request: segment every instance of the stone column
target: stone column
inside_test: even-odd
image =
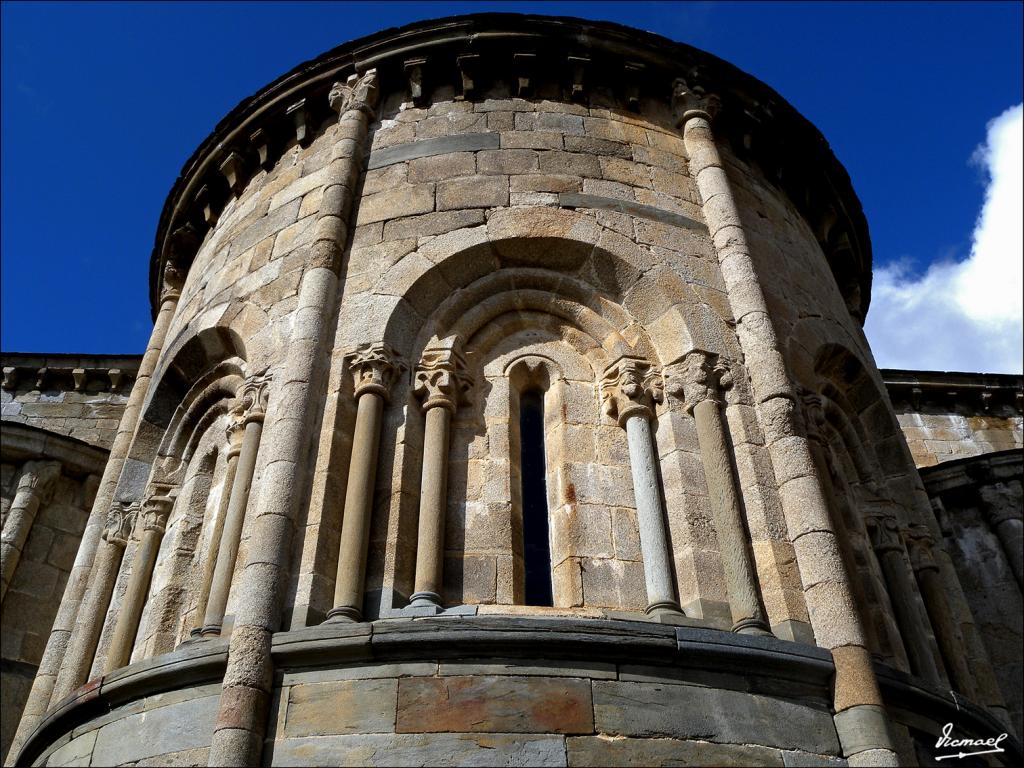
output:
[[[242,533],[265,418],[271,375],[265,372],[246,378],[231,416],[233,422],[228,433],[241,427],[243,434],[216,557],[216,561],[206,604],[201,635],[216,636],[220,634],[225,613]]]
[[[158,312],[151,335],[118,427],[92,506],[88,525],[97,531],[105,525],[119,478],[138,424],[144,402],[172,320],[177,309],[185,274],[176,261],[170,259],[164,267]],[[69,650],[79,611],[91,587],[97,554],[104,546],[100,536],[92,538],[83,537],[76,561],[76,577],[69,580],[16,733],[4,765],[12,765],[21,747],[47,711],[60,668],[71,661]]]
[[[898,763],[885,721],[886,715],[860,618],[852,608],[855,604],[828,507],[800,421],[798,402],[753,260],[742,221],[710,124],[721,102],[713,95],[680,79],[674,84],[673,103],[682,130],[691,177],[695,180],[705,220],[716,251],[755,400],[755,407],[778,481],[780,497],[803,583],[814,585],[805,589],[805,600],[818,642],[831,650],[837,667],[834,697],[835,722],[844,753],[852,766],[890,766]]]
[[[892,515],[870,514],[865,519],[871,545],[882,570],[887,590],[911,665],[915,673],[934,686],[941,687],[942,681],[926,636],[920,630],[920,618],[913,601],[914,585],[909,575],[898,524]]]
[[[445,519],[447,510],[447,486],[450,419],[471,385],[462,356],[452,349],[430,348],[425,350],[414,376],[414,392],[421,401],[425,417],[423,457],[420,493],[414,593],[410,597],[410,607],[436,612],[442,609]]]
[[[676,599],[671,552],[669,546],[662,498],[657,471],[657,461],[650,424],[654,414],[654,403],[663,401],[660,378],[649,362],[638,358],[621,357],[606,368],[601,384],[601,394],[605,413],[626,430],[636,505],[648,603],[646,611],[649,615],[684,615]]]
[[[993,506],[992,501],[999,500],[998,496],[993,499],[987,499],[984,488],[982,491],[983,513],[991,529],[996,535],[999,540],[1008,562],[1019,586],[1024,587],[1024,525],[1020,509],[1015,509],[1010,506],[1011,502],[1003,501],[1003,506]]]
[[[365,159],[365,143],[378,95],[376,70],[369,70],[361,77],[351,76],[345,85],[336,82],[329,94],[330,105],[340,113],[339,124],[333,129],[331,158],[312,242],[301,251],[307,261],[298,292],[292,332],[281,370],[284,376],[267,417],[266,468],[252,522],[252,537],[239,588],[239,609],[236,615],[209,758],[210,766],[260,765],[272,681],[271,634],[279,628],[281,613],[281,586],[288,568],[293,528],[305,487],[314,408],[322,406],[323,393],[318,384],[318,369],[327,355],[322,341],[331,337],[331,319],[337,304],[338,275],[348,238],[350,211]]]
[[[389,397],[390,388],[400,369],[393,352],[385,343],[364,344],[349,356],[348,367],[354,378],[353,395],[358,405],[354,430],[341,529],[334,601],[334,606],[327,616],[328,620],[361,621],[366,563],[369,542],[383,408]]]
[[[715,528],[721,554],[732,615],[734,632],[746,634],[771,635],[760,599],[755,567],[753,561],[731,453],[722,419],[722,389],[731,385],[730,370],[716,355],[700,351],[687,354],[679,369],[679,383],[673,387],[673,394],[682,394],[686,410],[694,417]]]
[[[131,572],[106,659],[105,673],[109,673],[127,665],[130,661],[131,655],[160,546],[175,499],[170,493],[171,489],[159,486],[154,488],[142,505],[138,523],[142,528],[140,545],[131,565]]]
[[[59,476],[61,469],[60,463],[55,461],[34,461],[25,463],[19,480],[17,490],[5,520],[0,538],[0,603],[13,577],[39,508],[48,502],[55,479]]]
[[[85,682],[92,664],[100,634],[118,575],[125,548],[134,531],[141,507],[138,502],[113,502],[110,506],[106,524],[93,566],[93,572],[90,587],[81,606],[77,623],[69,645],[66,658],[60,668],[52,693],[52,701],[55,705]]]
[[[916,575],[919,588],[948,672],[956,689],[972,700],[978,698],[975,682],[967,663],[967,651],[950,609],[937,562],[933,556],[934,541],[927,526],[914,525],[907,531],[906,540],[912,568]]]
[[[206,611],[226,519],[230,502],[231,494],[244,435],[244,425],[231,418],[226,429],[227,443],[224,476],[213,529],[211,533],[208,555],[205,561],[202,581],[194,615],[195,625],[190,633],[192,638],[201,636],[204,625]]]

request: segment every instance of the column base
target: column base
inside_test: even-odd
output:
[[[436,593],[428,591],[420,591],[411,595],[408,608],[420,610],[434,610],[436,614],[444,610],[441,597]]]
[[[774,636],[769,627],[762,620],[753,618],[747,618],[737,622],[732,626],[731,631],[738,634],[762,636]]]
[[[656,619],[663,616],[668,617],[680,617],[685,618],[686,616],[681,607],[674,601],[659,601],[646,606],[645,613],[649,616]]]
[[[199,633],[202,637],[219,636],[221,635],[222,629],[222,625],[214,625],[212,624],[203,626],[199,631]]]
[[[329,611],[326,618],[323,623],[337,623],[342,622],[361,623],[363,619],[361,611],[353,606],[338,606]]]

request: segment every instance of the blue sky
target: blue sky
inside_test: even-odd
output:
[[[998,337],[1007,349],[988,351],[957,339],[958,317],[949,318],[952,339],[935,340],[941,322],[928,316],[923,327],[912,330],[908,319],[958,303],[960,276],[977,245],[984,204],[996,189],[1019,189],[1019,175],[996,184],[995,162],[1006,162],[1017,142],[1012,114],[990,129],[990,123],[1022,100],[1022,3],[368,3],[54,4],[5,2],[2,7],[2,306],[0,346],[4,351],[142,352],[151,326],[146,287],[148,262],[161,205],[184,161],[224,114],[240,100],[300,62],[349,39],[414,20],[482,10],[531,12],[611,20],[656,32],[714,53],[770,84],[821,129],[850,173],[868,216],[882,295],[876,324],[867,326],[881,366],[1013,370],[1020,320],[1013,307],[999,319],[965,316],[980,323],[979,338]],[[1006,222],[1005,204],[1001,224],[987,239],[1019,275],[1020,225]],[[1019,277],[1011,292],[988,302],[1019,302]],[[885,340],[894,324],[903,331],[899,345]],[[988,275],[1003,275],[1005,266],[990,260]]]

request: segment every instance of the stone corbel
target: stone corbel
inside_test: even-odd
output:
[[[348,77],[345,83],[335,82],[332,86],[328,97],[331,108],[338,113],[340,119],[349,111],[356,110],[364,112],[370,120],[375,119],[375,109],[379,95],[378,88],[378,79],[376,69],[369,69],[361,76],[354,74]]]
[[[589,57],[581,56],[569,56],[568,61],[570,72],[570,100],[577,102],[582,102],[586,97],[586,89],[587,71],[591,61]]]
[[[110,392],[116,392],[120,387],[123,376],[123,372],[119,369],[114,368],[107,371],[107,375],[110,382]]]
[[[211,228],[216,225],[219,216],[219,212],[213,204],[209,187],[204,183],[197,192],[195,198],[196,205],[201,209],[204,223]]]
[[[306,99],[302,98],[286,108],[285,114],[292,118],[297,143],[304,148],[308,146],[312,140],[312,135],[310,115]]]
[[[673,113],[676,117],[676,125],[681,126],[691,117],[702,117],[710,122],[714,120],[721,108],[721,101],[717,95],[706,93],[701,86],[688,83],[683,77],[674,81],[671,103]]]
[[[87,379],[87,371],[83,368],[76,368],[72,370],[72,376],[74,384],[74,390],[79,392],[84,390]]]
[[[407,59],[404,63],[404,69],[409,82],[410,97],[413,104],[419,107],[424,106],[427,100],[426,77],[425,71],[427,60],[426,58]]]
[[[456,57],[456,62],[460,72],[461,80],[461,94],[456,96],[456,100],[464,100],[472,98],[476,90],[476,74],[479,68],[480,62],[480,56],[477,54],[463,54]]]
[[[113,545],[124,548],[132,536],[141,507],[138,502],[131,502],[113,501],[108,511],[106,522],[102,535],[102,539]]]
[[[243,192],[249,179],[248,168],[244,157],[236,151],[229,151],[218,166],[225,179],[233,195],[237,198]]]
[[[390,395],[390,389],[404,368],[397,355],[391,347],[384,342],[362,344],[346,356],[349,370],[353,376],[353,393],[356,400],[364,393],[375,393],[388,402]]]
[[[454,413],[460,404],[465,401],[466,395],[472,386],[472,380],[468,373],[465,361],[461,354],[451,347],[428,347],[424,352],[414,374],[414,393],[422,402],[422,407],[424,411],[436,406],[443,407]]]
[[[628,108],[634,112],[638,112],[640,108],[640,82],[645,69],[645,65],[637,62],[627,62],[624,67],[625,71],[625,92]]]
[[[537,62],[537,57],[535,53],[523,53],[513,53],[514,65],[517,77],[517,96],[520,98],[527,98],[532,95],[534,83],[533,80]]]
[[[5,366],[2,370],[2,384],[0,384],[4,390],[10,391],[15,389],[18,381],[18,370],[12,366]]]
[[[270,170],[273,165],[270,155],[270,140],[267,131],[263,128],[257,128],[250,136],[249,141],[250,145],[255,153],[259,164],[264,170]]]
[[[36,377],[35,390],[43,391],[45,384],[45,382],[49,372],[47,367],[40,367],[36,373]]]
[[[651,363],[641,358],[623,356],[606,368],[600,385],[602,402],[604,413],[622,426],[634,415],[642,415],[649,420],[653,417],[656,404],[663,402],[664,385],[660,374]]]

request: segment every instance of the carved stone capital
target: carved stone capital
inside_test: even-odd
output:
[[[160,301],[175,300],[180,298],[185,278],[185,271],[181,269],[177,262],[173,260],[168,260],[164,265],[160,296]]]
[[[225,428],[225,432],[227,441],[227,449],[226,454],[228,459],[239,455],[244,435],[245,424],[240,414],[232,412],[228,417],[228,423]]]
[[[232,417],[244,426],[252,422],[262,423],[265,417],[269,396],[269,388],[273,375],[263,370],[263,372],[246,377],[236,399],[236,403],[231,412]]]
[[[667,369],[665,376],[669,393],[683,401],[686,412],[691,414],[697,405],[707,400],[723,405],[725,401],[724,391],[732,386],[733,374],[727,361],[716,354],[697,350],[687,354],[679,363],[674,364]]]
[[[933,551],[935,543],[928,528],[922,525],[913,525],[906,532],[904,536],[913,570],[917,572],[928,570],[936,570],[940,568],[933,557]]]
[[[375,109],[378,98],[378,79],[376,69],[369,69],[361,76],[354,74],[350,76],[344,84],[337,82],[333,84],[328,97],[331,108],[338,113],[340,120],[348,111],[357,110],[363,112],[371,121],[375,116]]]
[[[349,368],[354,380],[354,396],[357,400],[361,395],[370,393],[380,395],[386,402],[389,398],[391,387],[403,368],[394,350],[383,342],[362,344],[346,356]]]
[[[104,540],[116,546],[125,547],[131,537],[141,506],[138,502],[125,502],[113,501],[109,507],[105,526],[102,535]]]
[[[39,499],[40,504],[45,504],[52,493],[54,482],[61,472],[61,463],[54,461],[32,461],[25,464],[18,482],[15,498],[22,493],[31,494]]]
[[[717,95],[706,93],[701,86],[689,83],[682,77],[673,82],[672,105],[673,113],[676,117],[678,126],[683,126],[687,120],[696,117],[701,117],[711,122],[717,115],[721,108],[721,101]]]
[[[982,513],[989,525],[991,529],[995,529],[1005,522],[1013,520],[1021,521],[1022,517],[1022,511],[1012,506],[1012,503],[994,504],[989,503],[980,505],[982,509]],[[985,496],[984,490],[982,494],[982,501],[990,501]]]
[[[823,444],[826,440],[825,435],[826,418],[824,408],[824,401],[822,397],[812,390],[804,389],[800,392],[804,409],[807,437]]]
[[[892,551],[899,551],[903,549],[903,544],[898,523],[893,515],[874,514],[866,517],[865,521],[869,538],[876,553],[880,555]]]
[[[173,496],[167,495],[151,495],[145,499],[141,506],[139,522],[142,526],[143,531],[155,531],[162,535],[165,531],[167,522],[175,500]]]
[[[424,352],[414,374],[414,392],[422,402],[424,412],[433,407],[443,407],[454,412],[472,386],[472,380],[467,373],[465,361],[461,355],[454,350],[446,348],[428,348]]]
[[[648,419],[653,417],[655,404],[663,401],[664,386],[661,375],[653,365],[644,359],[631,357],[621,357],[606,368],[601,383],[601,397],[604,412],[621,426],[625,426],[627,420],[633,416],[640,415]]]

